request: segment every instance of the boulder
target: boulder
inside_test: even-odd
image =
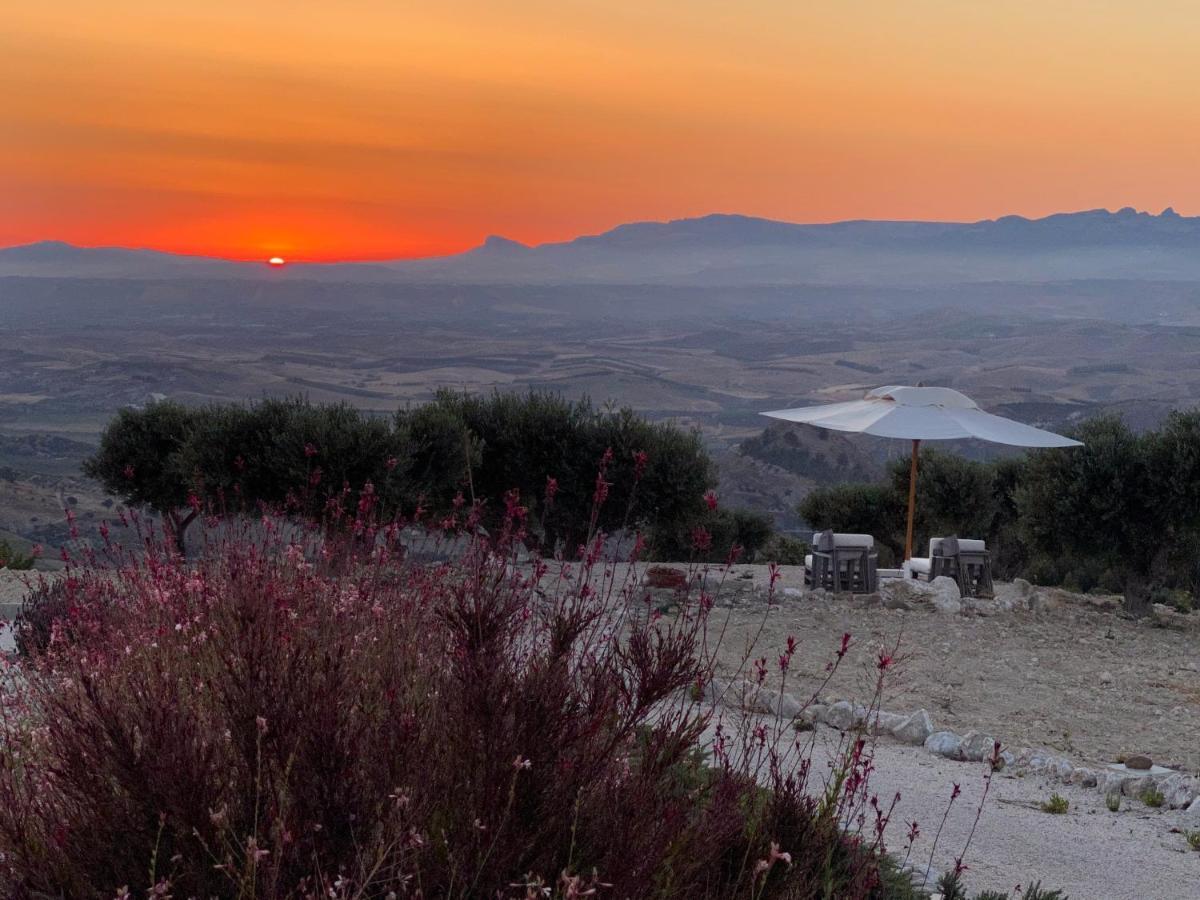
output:
[[[1028,597],[1026,603],[1028,609],[1035,614],[1042,614],[1053,610],[1058,607],[1060,602],[1055,592],[1049,589],[1041,588],[1033,591]]]
[[[961,760],[977,762],[983,761],[991,758],[995,748],[995,740],[992,735],[970,731],[963,736],[959,752]]]
[[[931,753],[955,760],[960,760],[963,740],[959,735],[949,731],[942,731],[931,734],[924,743],[925,749]]]
[[[1126,782],[1139,780],[1138,778],[1125,773],[1115,772],[1109,772],[1105,773],[1098,773],[1097,790],[1105,795],[1114,794],[1124,794],[1124,786]]]
[[[956,614],[962,611],[961,593],[957,583],[953,579],[946,576],[939,576],[929,583],[934,592],[932,600],[935,609],[942,613]]]
[[[730,699],[732,694],[726,695],[731,683],[728,679],[718,676],[713,676],[704,687],[701,699],[709,703],[714,704],[721,702],[724,699]]]
[[[926,710],[920,709],[907,717],[892,729],[892,735],[904,742],[912,744],[923,744],[928,737],[933,733],[934,727],[929,715]]]
[[[1152,758],[1144,754],[1130,754],[1125,756],[1124,762],[1127,769],[1136,770],[1149,770],[1153,764]]]
[[[823,723],[840,730],[850,729],[855,723],[854,706],[846,701],[838,701],[827,708]]]
[[[785,719],[793,719],[802,712],[802,704],[792,695],[769,689],[763,688],[752,693],[747,699],[746,708],[751,711],[769,715],[776,715]]]
[[[1096,787],[1098,783],[1098,776],[1093,770],[1086,768],[1080,767],[1074,769],[1070,778],[1070,783],[1087,788]]]
[[[1033,585],[1024,579],[1018,578],[1011,583],[997,584],[994,590],[994,604],[997,609],[1007,611],[1020,607],[1027,607],[1029,598],[1033,591]]]
[[[1150,776],[1127,776],[1120,786],[1120,792],[1125,796],[1133,798],[1140,798],[1149,790],[1155,786],[1155,780]]]
[[[911,579],[910,578],[881,580],[879,590],[885,606],[889,608],[911,609],[915,607],[928,604],[932,593],[930,584]]]
[[[1176,773],[1165,778],[1159,783],[1158,788],[1164,795],[1164,805],[1172,809],[1186,809],[1200,793],[1196,779],[1182,773]]]
[[[1200,822],[1200,797],[1196,797],[1186,809],[1186,816],[1193,821]]]
[[[906,721],[907,717],[897,714],[884,711],[879,711],[870,715],[868,720],[869,728],[872,734],[892,733],[896,727]]]
[[[814,702],[800,713],[797,719],[811,725],[824,721],[828,708],[824,703]]]

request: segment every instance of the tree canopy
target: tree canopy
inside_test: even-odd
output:
[[[85,471],[129,505],[150,507],[162,515],[179,541],[200,508],[244,512],[264,505],[318,520],[332,500],[353,501],[368,483],[383,515],[422,508],[432,514],[444,514],[462,502],[480,501],[485,526],[497,521],[512,490],[529,512],[530,541],[572,556],[593,526],[606,531],[635,527],[650,534],[657,545],[674,550],[695,527],[709,525],[720,542],[743,536],[758,543],[763,522],[712,515],[703,498],[716,485],[715,470],[697,434],[665,423],[651,423],[628,409],[597,408],[587,399],[571,401],[550,393],[496,394],[480,397],[443,391],[430,402],[398,411],[391,419],[373,416],[346,405],[315,405],[301,399],[267,400],[252,404],[187,407],[167,401],[121,411],[106,429],[97,452],[85,465]]]

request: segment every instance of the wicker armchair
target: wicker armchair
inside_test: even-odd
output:
[[[908,561],[908,568],[914,578],[930,580],[940,576],[954,578],[963,597],[989,598],[993,596],[993,584],[989,553],[983,540],[945,537],[931,539],[928,558],[913,558]]]
[[[805,558],[807,585],[836,592],[871,593],[877,591],[877,557],[872,536],[861,534],[836,534],[829,530],[813,534],[812,546],[813,552]]]

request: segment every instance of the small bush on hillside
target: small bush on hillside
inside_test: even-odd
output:
[[[1165,796],[1162,791],[1155,788],[1150,788],[1142,794],[1141,799],[1146,806],[1153,808],[1158,808],[1162,806],[1165,801]]]
[[[1186,840],[1190,848],[1195,851],[1200,851],[1200,829],[1195,830],[1186,830],[1183,832]]]
[[[1069,809],[1069,802],[1066,798],[1055,792],[1049,798],[1040,805],[1041,811],[1052,814],[1065,814]]]
[[[5,540],[0,540],[0,569],[6,568],[13,571],[29,570],[33,567],[35,557],[31,554],[21,554]]]
[[[1120,811],[1121,805],[1121,798],[1120,794],[1114,793],[1110,793],[1106,795],[1105,802],[1107,809],[1111,812],[1115,813]]]

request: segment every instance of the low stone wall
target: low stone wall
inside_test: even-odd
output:
[[[970,731],[963,734],[937,729],[928,711],[922,708],[908,715],[873,709],[844,700],[805,704],[792,695],[751,685],[747,682],[713,678],[704,699],[752,713],[778,716],[793,721],[798,729],[820,724],[842,731],[860,729],[871,735],[886,735],[949,760],[967,762],[981,762],[992,759],[998,741],[992,734]],[[1080,766],[1065,757],[1046,750],[1025,747],[1014,752],[1001,748],[997,758],[999,769],[1017,775],[1036,775],[1083,788],[1093,788],[1104,795],[1114,794],[1139,799],[1152,790],[1163,794],[1163,807],[1185,810],[1200,821],[1200,779],[1185,773],[1152,765],[1143,757],[1144,769]]]

